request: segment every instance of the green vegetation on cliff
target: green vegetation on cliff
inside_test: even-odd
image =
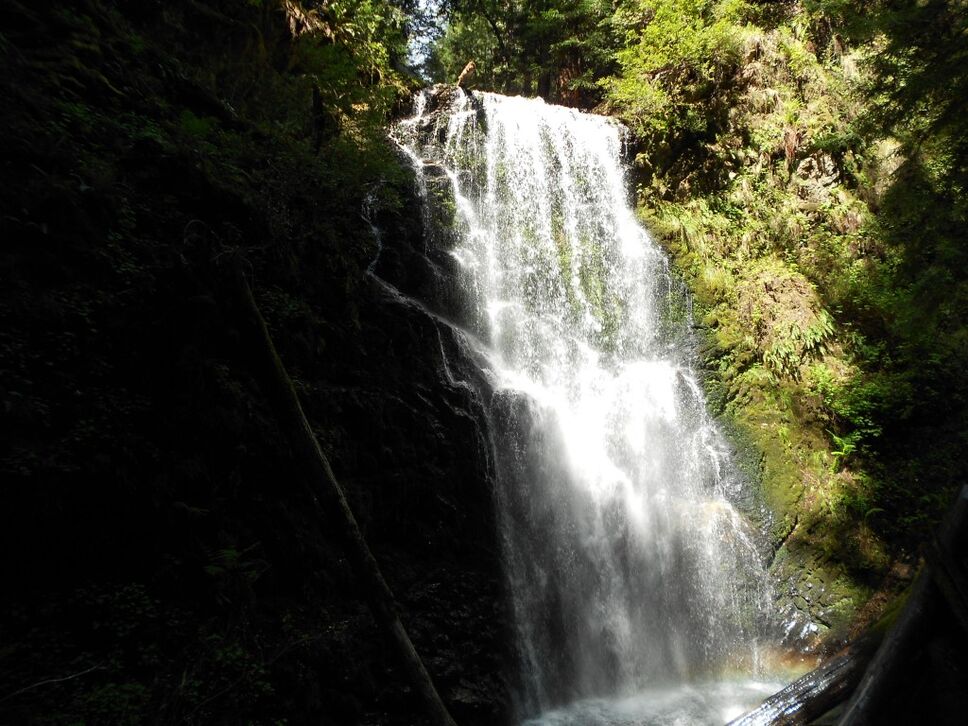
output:
[[[742,0],[622,0],[616,4],[572,3],[573,12],[595,34],[572,35],[555,3],[509,1],[453,4],[452,22],[437,49],[447,75],[471,57],[485,60],[479,87],[530,92],[620,116],[636,136],[635,176],[641,218],[663,243],[694,293],[697,322],[705,332],[704,360],[711,403],[719,410],[751,475],[760,479],[774,516],[775,568],[792,586],[800,607],[831,627],[844,624],[888,572],[893,559],[915,556],[958,484],[966,479],[968,434],[968,307],[966,221],[968,19],[957,1],[851,3],[847,0],[759,3]],[[594,45],[579,80],[556,58],[540,58],[528,48],[529,32],[554,27],[554,48]],[[460,33],[501,6],[506,25],[475,34],[477,45],[461,46]],[[528,72],[513,64],[496,65],[501,35],[515,39]],[[530,80],[544,74],[551,79],[537,86]]]
[[[619,54],[621,72],[610,82],[608,107],[626,118],[643,139],[639,193],[644,219],[660,236],[695,290],[700,320],[715,344],[708,357],[720,407],[763,454],[763,486],[786,548],[777,562],[786,576],[812,587],[814,576],[872,585],[885,573],[891,555],[925,541],[956,485],[965,479],[966,394],[964,195],[964,151],[952,89],[965,82],[963,23],[943,2],[926,6],[904,26],[886,5],[863,24],[848,6],[758,6],[740,2],[642,3],[623,20],[628,28],[649,17],[637,41]],[[810,609],[832,625],[860,604],[864,591],[840,586],[832,601]],[[931,27],[945,62],[921,63],[915,28]]]

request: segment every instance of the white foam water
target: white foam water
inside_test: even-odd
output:
[[[624,130],[610,119],[527,99],[455,90],[422,96],[414,116],[397,124],[392,134],[418,168],[422,195],[438,225],[437,240],[457,262],[458,282],[467,305],[465,324],[486,349],[486,365],[495,390],[491,404],[498,486],[495,493],[520,655],[519,705],[522,718],[543,714],[528,724],[667,724],[716,722],[731,705],[758,691],[753,683],[704,681],[728,669],[753,672],[771,598],[754,531],[733,505],[743,484],[710,417],[691,360],[691,335],[687,301],[671,277],[664,255],[636,219],[628,199],[622,159]]]

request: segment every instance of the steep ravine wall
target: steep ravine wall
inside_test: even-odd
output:
[[[889,345],[864,326],[878,314],[864,286],[873,285],[888,254],[878,240],[876,213],[898,163],[896,143],[868,144],[855,135],[864,107],[863,87],[870,48],[847,49],[794,8],[789,18],[736,24],[732,31],[733,55],[723,65],[722,83],[694,89],[686,79],[672,90],[700,94],[706,127],[698,136],[659,133],[619,102],[612,109],[652,141],[634,144],[634,178],[640,217],[668,252],[671,263],[692,292],[708,397],[748,476],[759,483],[770,517],[774,554],[771,567],[788,616],[799,623],[793,630],[832,645],[860,628],[909,582],[915,568],[920,505],[898,495],[891,499],[885,475],[860,454],[889,424],[879,420],[879,393],[863,371]]]
[[[639,197],[639,214],[669,255],[671,266],[691,292],[705,392],[721,429],[734,446],[734,459],[760,492],[772,545],[770,571],[778,590],[778,606],[791,625],[790,635],[808,648],[836,648],[862,628],[911,581],[914,571],[912,554],[889,546],[853,508],[865,506],[858,473],[852,470],[831,431],[835,426],[824,396],[852,373],[848,356],[832,337],[812,353],[796,350],[794,357],[804,356],[793,371],[775,371],[767,362],[772,352],[771,345],[790,331],[808,330],[827,314],[813,284],[792,265],[767,255],[764,260],[750,261],[744,229],[730,229],[730,221],[682,211],[691,204],[701,207],[706,203],[701,194],[668,200],[646,192]]]
[[[777,608],[788,625],[788,644],[808,651],[836,649],[878,615],[886,599],[892,598],[909,583],[914,569],[904,560],[889,562],[882,543],[868,531],[857,532],[844,520],[839,482],[850,481],[851,472],[842,470],[830,444],[829,422],[821,410],[820,394],[800,376],[776,376],[761,363],[764,352],[749,341],[755,325],[734,308],[737,294],[755,313],[757,326],[780,333],[791,320],[814,319],[820,305],[813,287],[796,272],[770,269],[745,288],[724,293],[720,285],[734,285],[733,277],[692,238],[713,238],[722,231],[684,217],[672,225],[661,214],[675,215],[663,201],[647,194],[639,198],[640,217],[669,255],[671,268],[690,292],[695,334],[699,342],[696,356],[707,398],[721,430],[733,447],[733,460],[758,494],[745,512],[770,534],[769,570],[776,589]],[[843,366],[840,348],[820,357],[833,367]],[[709,275],[723,275],[711,291]],[[879,592],[877,607],[864,607]],[[732,258],[728,263],[742,267],[743,261]],[[744,252],[731,250],[740,258]]]
[[[383,233],[382,270],[404,288],[423,275],[420,207],[407,166],[384,140],[363,151],[341,137],[322,139],[315,152],[310,88],[283,69],[292,43],[284,16],[246,9],[253,27],[223,26],[198,3],[87,3],[40,8],[5,3],[0,115],[6,138],[0,169],[0,268],[5,283],[0,288],[0,516],[0,723],[257,723],[419,724],[422,708],[392,660],[328,522],[313,517],[286,442],[268,406],[217,268],[224,255],[241,255],[258,303],[307,413],[401,608],[413,641],[460,723],[488,725],[505,721],[508,636],[489,490],[490,462],[475,393],[448,375],[463,359],[453,339],[425,313],[394,298],[365,273],[378,249],[363,213],[369,191],[393,200],[376,219]],[[237,97],[234,110],[221,100],[245,82],[269,97]],[[272,118],[279,103],[290,104],[285,128]],[[265,54],[252,51],[251,40],[259,33]]]

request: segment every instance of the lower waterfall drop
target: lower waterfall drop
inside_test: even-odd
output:
[[[495,494],[520,657],[518,711],[534,724],[594,724],[723,723],[772,689],[747,679],[757,671],[757,652],[767,630],[771,598],[757,534],[733,505],[745,487],[711,418],[690,363],[692,344],[687,298],[671,279],[663,253],[636,220],[628,198],[622,160],[623,129],[611,119],[527,99],[438,88],[419,97],[415,115],[396,124],[392,134],[417,167],[437,246],[455,259],[463,325],[483,344],[486,371],[494,389],[491,406],[498,490]]]

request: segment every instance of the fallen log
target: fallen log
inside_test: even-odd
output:
[[[229,282],[237,305],[246,323],[246,333],[251,342],[260,376],[260,384],[292,446],[294,455],[305,474],[306,487],[321,520],[324,516],[338,526],[348,560],[364,587],[370,609],[386,636],[412,685],[420,696],[433,726],[457,726],[441,699],[400,618],[395,600],[365,540],[343,491],[305,416],[292,382],[277,352],[239,261],[235,259],[229,263],[230,269]]]
[[[729,723],[728,726],[802,726],[810,723],[817,718],[847,700],[861,679],[868,664],[877,648],[883,629],[876,626],[839,653],[770,697],[754,710]]]

